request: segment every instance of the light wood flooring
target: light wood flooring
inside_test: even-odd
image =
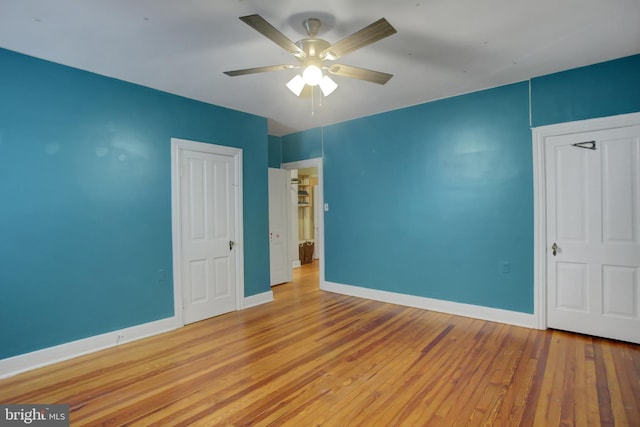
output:
[[[640,346],[556,331],[539,331],[415,309],[319,291],[317,268],[307,264],[297,272],[294,283],[274,287],[275,302],[199,322],[165,334],[113,348],[0,381],[0,403],[65,403],[71,406],[71,426],[132,425],[338,426],[640,426]]]

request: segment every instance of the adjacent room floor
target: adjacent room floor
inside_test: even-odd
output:
[[[71,406],[71,425],[228,425],[427,426],[482,425],[503,426],[534,425],[539,426],[640,425],[640,346],[556,331],[538,331],[361,299],[319,291],[316,262],[295,271],[295,282],[274,287],[275,302],[202,321],[172,332],[113,348],[0,381],[0,403],[65,403]]]

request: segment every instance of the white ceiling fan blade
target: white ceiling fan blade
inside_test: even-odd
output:
[[[305,58],[305,52],[281,32],[259,15],[255,14],[246,16],[238,18],[272,41],[298,58]]]
[[[285,64],[283,65],[279,65],[260,67],[229,71],[225,71],[224,74],[231,76],[236,76],[274,71],[278,71],[299,68],[301,67],[294,65]]]
[[[384,18],[381,19],[346,37],[322,51],[320,55],[320,59],[334,60],[363,47],[394,34],[398,31]]]
[[[334,64],[325,68],[328,72],[334,75],[345,77],[353,78],[383,85],[393,76],[392,74],[346,65],[338,64]]]

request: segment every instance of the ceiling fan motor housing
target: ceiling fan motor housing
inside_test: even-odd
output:
[[[320,59],[319,54],[332,45],[325,40],[312,38],[307,38],[296,42],[296,45],[305,52],[307,59],[313,58]]]

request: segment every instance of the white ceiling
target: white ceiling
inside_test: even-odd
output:
[[[529,79],[536,76],[640,53],[640,0],[314,0],[0,0],[0,47],[206,102],[267,117],[271,135],[281,135],[464,93]],[[225,76],[222,71],[296,62],[291,55],[241,21],[237,17],[258,13],[295,42],[306,36],[301,23],[307,17],[318,17],[324,22],[318,37],[333,43],[382,17],[386,18],[399,32],[342,58],[340,63],[391,73],[395,75],[385,86],[341,77],[333,78],[341,86],[312,110],[311,99],[296,97],[283,86],[296,72],[291,70],[233,77]]]

